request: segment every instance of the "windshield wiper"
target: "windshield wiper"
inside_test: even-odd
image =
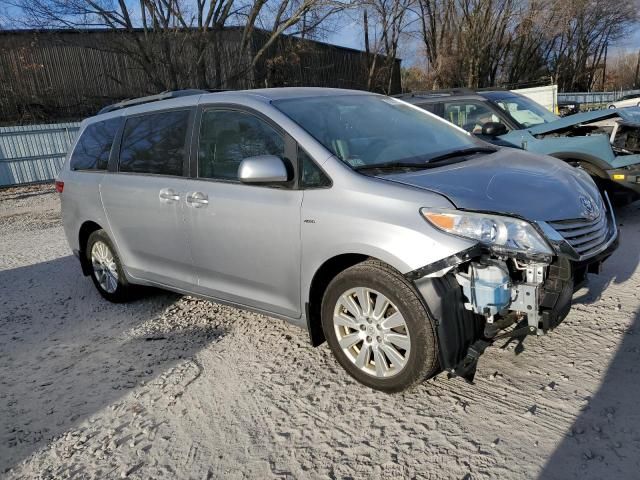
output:
[[[497,151],[496,148],[480,146],[454,150],[419,162],[396,161],[384,162],[377,164],[354,166],[354,170],[359,171],[372,170],[399,169],[403,168],[414,169],[426,169],[433,168],[439,163],[459,157],[461,157],[478,153],[493,153]]]
[[[356,171],[383,169],[407,168],[416,169],[422,169],[429,168],[427,163],[406,162],[398,161],[392,161],[390,162],[385,162],[377,164],[365,165],[361,165],[353,167]]]
[[[446,160],[478,153],[493,153],[499,150],[489,147],[480,146],[478,147],[472,147],[463,149],[459,149],[455,150],[439,155],[432,157],[427,162],[431,164],[441,162]]]

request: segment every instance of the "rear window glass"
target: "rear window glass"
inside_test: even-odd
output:
[[[119,170],[125,172],[146,173],[179,176],[183,176],[183,165],[186,149],[186,137],[188,128],[190,111],[185,110],[151,114],[129,118],[126,122],[121,145],[120,154]]]
[[[73,170],[106,170],[113,142],[121,121],[120,117],[90,124],[84,129],[72,154],[69,167]]]

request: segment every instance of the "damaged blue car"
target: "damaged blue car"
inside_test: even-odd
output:
[[[402,99],[433,113],[486,141],[498,145],[518,148],[559,158],[576,167],[582,168],[588,172],[602,190],[606,190],[621,203],[627,203],[640,197],[640,108],[608,109],[580,113],[562,118],[556,115],[527,97],[508,91],[487,91],[475,92],[465,89],[452,89],[443,91],[417,92],[400,95]]]

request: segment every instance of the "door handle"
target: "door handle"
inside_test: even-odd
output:
[[[197,208],[205,207],[209,204],[208,196],[201,192],[188,193],[186,199],[186,203],[190,206]]]
[[[172,188],[165,188],[159,191],[159,199],[165,203],[176,202],[180,200],[180,195],[173,190]]]

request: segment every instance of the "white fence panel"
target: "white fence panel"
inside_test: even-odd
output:
[[[53,180],[62,166],[66,155],[73,142],[79,128],[80,123],[62,123],[58,124],[0,127],[0,186],[42,182]]]

